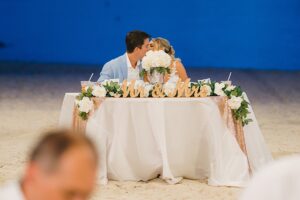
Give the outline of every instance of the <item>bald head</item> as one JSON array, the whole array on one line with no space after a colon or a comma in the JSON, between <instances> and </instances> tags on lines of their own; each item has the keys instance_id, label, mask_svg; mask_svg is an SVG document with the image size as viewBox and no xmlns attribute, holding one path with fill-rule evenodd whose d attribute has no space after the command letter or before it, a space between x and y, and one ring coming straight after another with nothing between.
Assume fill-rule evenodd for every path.
<instances>
[{"instance_id":1,"label":"bald head","mask_svg":"<svg viewBox=\"0 0 300 200\"><path fill-rule=\"evenodd\" d=\"M74 132L67 130L56 130L52 131L45 133L45 134L33 149L30 155L29 160L30 162L34 162L40 164L45 170L51 171L56 169L60 160L65 153L73 149L80 148L86 148L90 151L96 166L98 162L98 158L96 149L92 142L83 134Z\"/></svg>"},{"instance_id":2,"label":"bald head","mask_svg":"<svg viewBox=\"0 0 300 200\"><path fill-rule=\"evenodd\" d=\"M55 131L47 132L41 139L33 149L30 155L28 164L23 181L23 188L27 198L33 200L37 199L51 200L55 199L59 200L74 199L87 199L93 190L96 178L96 174L98 163L98 158L96 149L92 142L83 134L76 133L71 131L61 130Z\"/></svg>"}]
</instances>

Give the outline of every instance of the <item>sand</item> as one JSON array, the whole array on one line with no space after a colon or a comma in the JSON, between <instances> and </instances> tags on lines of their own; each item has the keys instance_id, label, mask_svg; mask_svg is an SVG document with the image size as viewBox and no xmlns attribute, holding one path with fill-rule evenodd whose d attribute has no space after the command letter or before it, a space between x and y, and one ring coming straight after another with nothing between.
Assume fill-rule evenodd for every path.
<instances>
[{"instance_id":1,"label":"sand","mask_svg":"<svg viewBox=\"0 0 300 200\"><path fill-rule=\"evenodd\" d=\"M25 63L0 63L0 185L9 180L13 180L19 177L22 173L28 151L43 131L56 126L58 121L62 101L65 92L78 92L80 88L79 80L87 79L92 72L99 73L100 69L93 66L86 67L74 65L35 64ZM300 152L300 83L300 72L259 71L247 70L225 70L209 69L192 69L188 71L194 80L210 77L218 81L226 79L229 71L233 72L232 79L235 84L241 85L249 97L266 142L275 159ZM241 188L223 187L216 187L208 186L206 180L185 180L181 183L176 185L170 185L158 179L147 182L126 182L110 181L107 186L97 186L92 199L201 199L209 200L224 199L237 199L242 190Z\"/></svg>"}]
</instances>

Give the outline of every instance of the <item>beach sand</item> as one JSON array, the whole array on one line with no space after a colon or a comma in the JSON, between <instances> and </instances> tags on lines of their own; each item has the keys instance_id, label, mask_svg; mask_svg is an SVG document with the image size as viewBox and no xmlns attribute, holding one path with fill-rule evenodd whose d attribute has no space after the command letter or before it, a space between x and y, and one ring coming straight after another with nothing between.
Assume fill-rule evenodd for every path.
<instances>
[{"instance_id":1,"label":"beach sand","mask_svg":"<svg viewBox=\"0 0 300 200\"><path fill-rule=\"evenodd\" d=\"M7 181L17 179L22 173L28 151L39 137L42 131L56 127L59 117L61 105L65 92L78 92L80 88L80 81L88 79L91 73L99 73L100 69L90 66L83 68L83 66L45 64L15 63L0 63L0 185ZM227 79L228 73L232 71L232 80L234 84L239 85L247 92L267 145L275 159L300 152L300 83L300 72L293 72L211 69L191 69L187 71L193 80L208 78L218 81ZM183 180L180 184L170 185L158 179L147 182L126 182L110 181L108 185L97 187L92 199L172 199L195 199L216 200L224 199L228 200L237 199L242 190L241 188L208 186L206 180Z\"/></svg>"}]
</instances>

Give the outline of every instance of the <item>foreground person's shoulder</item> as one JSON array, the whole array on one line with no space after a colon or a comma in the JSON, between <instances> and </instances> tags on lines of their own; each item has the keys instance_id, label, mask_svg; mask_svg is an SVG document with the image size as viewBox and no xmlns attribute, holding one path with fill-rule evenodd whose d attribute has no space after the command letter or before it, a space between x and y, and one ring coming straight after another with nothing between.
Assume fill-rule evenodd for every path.
<instances>
[{"instance_id":1,"label":"foreground person's shoulder","mask_svg":"<svg viewBox=\"0 0 300 200\"><path fill-rule=\"evenodd\" d=\"M267 199L278 200L288 199L293 200L300 199L300 171L299 173L300 165L300 155L291 156L284 158L278 160L270 163L255 174L254 175L248 186L242 194L240 200L263 200Z\"/></svg>"},{"instance_id":2,"label":"foreground person's shoulder","mask_svg":"<svg viewBox=\"0 0 300 200\"><path fill-rule=\"evenodd\" d=\"M25 199L22 193L19 183L16 181L11 182L7 183L1 187L0 188L0 199L3 200L25 200Z\"/></svg>"}]
</instances>

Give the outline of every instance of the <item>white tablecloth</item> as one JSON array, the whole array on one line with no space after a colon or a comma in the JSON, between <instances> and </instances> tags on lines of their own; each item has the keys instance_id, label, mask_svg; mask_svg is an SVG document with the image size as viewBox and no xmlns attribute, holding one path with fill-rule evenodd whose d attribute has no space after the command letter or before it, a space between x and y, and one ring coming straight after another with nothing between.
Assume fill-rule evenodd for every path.
<instances>
[{"instance_id":1,"label":"white tablecloth","mask_svg":"<svg viewBox=\"0 0 300 200\"><path fill-rule=\"evenodd\" d=\"M147 98L106 98L97 111L88 119L86 131L96 144L99 149L100 157L100 172L99 181L104 184L110 179L115 180L122 180L145 181L155 178L159 175L169 183L176 183L183 177L193 179L202 179L207 177L210 185L243 186L247 183L249 176L247 159L222 119L217 104L209 98L165 98L161 99ZM265 144L251 107L252 112L250 117L255 121L244 127L245 137L249 160L251 167L254 171L273 159ZM71 127L75 93L66 93L63 103L59 123L61 127Z\"/></svg>"}]
</instances>

